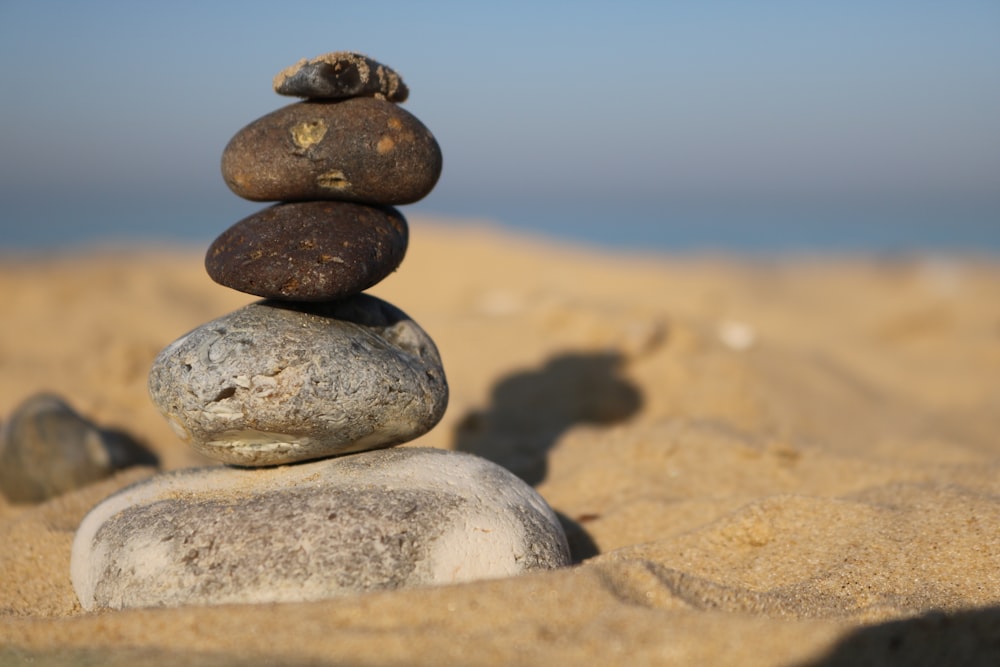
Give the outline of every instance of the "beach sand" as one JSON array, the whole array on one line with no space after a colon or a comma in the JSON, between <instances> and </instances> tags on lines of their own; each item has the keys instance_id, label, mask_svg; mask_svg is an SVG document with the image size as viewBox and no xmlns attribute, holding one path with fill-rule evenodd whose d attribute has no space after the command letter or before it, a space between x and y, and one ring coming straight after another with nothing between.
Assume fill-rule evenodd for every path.
<instances>
[{"instance_id":1,"label":"beach sand","mask_svg":"<svg viewBox=\"0 0 1000 667\"><path fill-rule=\"evenodd\" d=\"M371 291L404 309L437 341L449 378L452 401L440 426L412 444L473 452L499 462L535 486L565 521L578 566L504 580L372 594L315 603L83 613L70 584L69 555L74 530L89 508L120 487L155 473L139 468L33 507L0 503L0 663L44 665L315 665L715 665L1000 664L1000 263L965 258L793 258L774 260L610 254L507 234L484 225L453 226L413 218L411 247L401 269ZM8 304L0 338L0 416L37 391L55 391L102 426L125 429L156 453L164 470L208 464L176 438L147 398L146 375L155 353L184 332L253 300L209 281L198 249L142 250L120 248L0 261L0 282Z\"/></svg>"}]
</instances>

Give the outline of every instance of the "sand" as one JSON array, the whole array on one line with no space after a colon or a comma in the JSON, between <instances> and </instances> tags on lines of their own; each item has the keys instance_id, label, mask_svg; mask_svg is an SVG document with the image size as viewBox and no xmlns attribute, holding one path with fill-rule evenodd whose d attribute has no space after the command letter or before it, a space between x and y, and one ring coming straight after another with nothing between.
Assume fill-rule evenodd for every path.
<instances>
[{"instance_id":1,"label":"sand","mask_svg":"<svg viewBox=\"0 0 1000 667\"><path fill-rule=\"evenodd\" d=\"M316 603L83 613L68 580L73 531L89 508L116 489L155 472L140 468L36 506L0 505L0 663L63 664L641 665L1000 664L1000 263L981 258L785 258L777 261L611 254L501 233L487 226L453 226L414 218L410 251L400 270L371 291L403 308L437 340L448 374L453 399L440 426L412 444L463 450L498 461L534 485L564 519L579 565L563 570L454 586L380 593ZM0 260L0 285L8 302L0 340L0 415L36 391L55 391L100 425L125 429L158 454L164 470L209 463L178 441L146 397L146 373L156 352L185 332L252 299L211 283L202 269L199 249L117 249Z\"/></svg>"}]
</instances>

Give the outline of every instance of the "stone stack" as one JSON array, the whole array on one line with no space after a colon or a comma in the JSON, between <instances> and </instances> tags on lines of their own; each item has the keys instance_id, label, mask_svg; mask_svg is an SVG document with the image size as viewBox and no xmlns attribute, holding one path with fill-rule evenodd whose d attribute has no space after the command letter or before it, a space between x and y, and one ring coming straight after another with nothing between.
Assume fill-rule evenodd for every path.
<instances>
[{"instance_id":1,"label":"stone stack","mask_svg":"<svg viewBox=\"0 0 1000 667\"><path fill-rule=\"evenodd\" d=\"M399 267L408 243L408 223L393 206L418 201L433 189L443 161L435 138L419 120L398 106L409 92L396 72L360 54L341 51L298 63L274 78L276 92L305 98L254 121L237 133L223 152L222 173L233 192L250 200L279 202L234 224L211 244L206 257L206 271L219 284L265 298L201 326L168 346L155 360L149 379L151 398L181 438L202 453L229 466L162 474L104 500L83 520L73 545L72 579L83 608L310 600L356 592L502 576L568 564L569 555L563 530L553 512L534 491L509 472L478 457L435 449L384 449L416 439L437 424L445 410L449 390L435 343L416 323L391 304L362 293Z\"/></svg>"},{"instance_id":2,"label":"stone stack","mask_svg":"<svg viewBox=\"0 0 1000 667\"><path fill-rule=\"evenodd\" d=\"M280 202L234 224L210 245L204 262L209 276L222 285L266 299L203 326L165 350L153 365L149 384L153 400L184 440L206 455L230 464L249 466L276 465L389 446L414 439L434 426L444 413L449 393L436 345L420 327L394 306L362 293L394 271L402 261L408 245L408 223L393 205L415 202L431 192L442 170L442 155L435 138L419 120L397 105L408 93L397 73L357 53L333 53L292 66L275 77L275 91L307 98L257 119L238 132L223 151L222 174L230 189L247 200Z\"/></svg>"}]
</instances>

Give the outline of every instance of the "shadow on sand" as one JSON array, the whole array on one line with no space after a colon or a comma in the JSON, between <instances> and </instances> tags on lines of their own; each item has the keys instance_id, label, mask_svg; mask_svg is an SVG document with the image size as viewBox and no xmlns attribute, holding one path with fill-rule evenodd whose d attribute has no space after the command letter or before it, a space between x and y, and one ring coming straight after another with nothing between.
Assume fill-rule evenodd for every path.
<instances>
[{"instance_id":1,"label":"shadow on sand","mask_svg":"<svg viewBox=\"0 0 1000 667\"><path fill-rule=\"evenodd\" d=\"M621 375L625 359L620 353L566 353L551 358L540 368L517 372L502 378L493 388L489 405L483 410L469 412L458 422L455 435L456 449L481 456L507 468L533 486L537 486L547 475L548 453L566 430L577 424L609 425L621 422L635 414L642 405L642 395L635 385ZM579 524L568 517L560 514L576 561L595 555L597 550L591 538Z\"/></svg>"},{"instance_id":2,"label":"shadow on sand","mask_svg":"<svg viewBox=\"0 0 1000 667\"><path fill-rule=\"evenodd\" d=\"M948 613L934 612L915 618L889 622L858 629L841 640L825 656L799 667L852 667L860 665L906 667L927 667L941 665L960 665L964 667L1000 665L1000 606Z\"/></svg>"}]
</instances>

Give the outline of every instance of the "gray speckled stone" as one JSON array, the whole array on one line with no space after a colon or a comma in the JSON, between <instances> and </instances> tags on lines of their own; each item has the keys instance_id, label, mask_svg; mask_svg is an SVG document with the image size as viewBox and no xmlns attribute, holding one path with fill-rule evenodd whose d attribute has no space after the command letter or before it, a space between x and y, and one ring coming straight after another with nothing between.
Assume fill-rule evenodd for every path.
<instances>
[{"instance_id":1,"label":"gray speckled stone","mask_svg":"<svg viewBox=\"0 0 1000 667\"><path fill-rule=\"evenodd\" d=\"M10 501L26 503L39 502L108 477L116 470L132 465L156 465L157 458L123 432L102 428L81 416L59 397L51 394L38 394L28 398L13 412L0 433L0 490Z\"/></svg>"},{"instance_id":2,"label":"gray speckled stone","mask_svg":"<svg viewBox=\"0 0 1000 667\"><path fill-rule=\"evenodd\" d=\"M71 574L74 587L84 609L199 604L287 602L323 599L360 592L513 576L527 571L567 566L571 560L562 527L551 509L532 488L498 465L472 455L433 449L400 448L363 453L293 466L247 470L221 467L187 470L161 475L119 492L94 508L81 523L72 547Z\"/></svg>"},{"instance_id":3,"label":"gray speckled stone","mask_svg":"<svg viewBox=\"0 0 1000 667\"><path fill-rule=\"evenodd\" d=\"M443 417L449 393L437 348L425 332L399 309L377 298L363 294L339 301L309 304L271 301L256 302L195 329L163 350L154 361L149 378L150 397L180 437L202 453L226 463L247 466L275 465L395 445L414 439L432 428Z\"/></svg>"}]
</instances>

